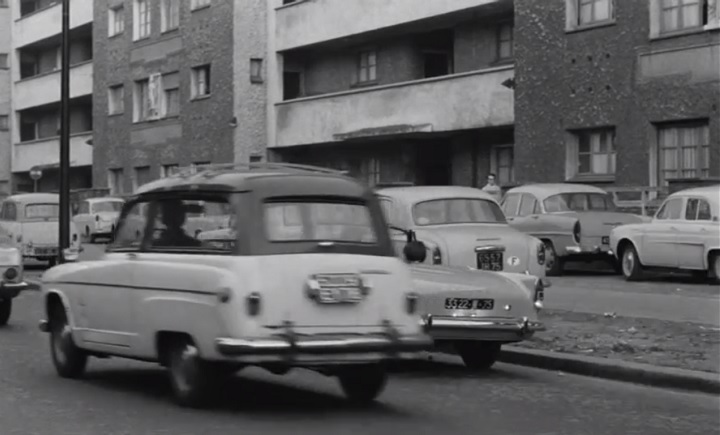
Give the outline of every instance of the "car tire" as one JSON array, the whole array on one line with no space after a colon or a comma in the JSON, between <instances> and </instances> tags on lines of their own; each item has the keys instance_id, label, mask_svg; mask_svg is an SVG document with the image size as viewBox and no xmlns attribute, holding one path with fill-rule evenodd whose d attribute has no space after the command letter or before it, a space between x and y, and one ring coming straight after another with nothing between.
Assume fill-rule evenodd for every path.
<instances>
[{"instance_id":1,"label":"car tire","mask_svg":"<svg viewBox=\"0 0 720 435\"><path fill-rule=\"evenodd\" d=\"M170 380L175 399L180 406L194 408L206 407L209 403L210 391L213 384L208 364L203 361L195 344L188 338L178 338L167 344L166 350Z\"/></svg>"},{"instance_id":2,"label":"car tire","mask_svg":"<svg viewBox=\"0 0 720 435\"><path fill-rule=\"evenodd\" d=\"M472 370L479 371L489 370L494 365L498 358L501 350L501 343L491 342L457 342L456 348L462 359L466 367Z\"/></svg>"},{"instance_id":3,"label":"car tire","mask_svg":"<svg viewBox=\"0 0 720 435\"><path fill-rule=\"evenodd\" d=\"M545 260L546 276L561 276L563 272L564 266L564 260L558 256L553 244L551 241L544 240L543 242L545 246Z\"/></svg>"},{"instance_id":4,"label":"car tire","mask_svg":"<svg viewBox=\"0 0 720 435\"><path fill-rule=\"evenodd\" d=\"M5 326L8 322L11 315L12 309L12 299L0 299L0 326Z\"/></svg>"},{"instance_id":5,"label":"car tire","mask_svg":"<svg viewBox=\"0 0 720 435\"><path fill-rule=\"evenodd\" d=\"M345 395L349 401L358 404L368 404L373 402L382 392L385 388L388 378L386 370L381 365L371 365L358 367L347 368L338 374L339 383Z\"/></svg>"},{"instance_id":6,"label":"car tire","mask_svg":"<svg viewBox=\"0 0 720 435\"><path fill-rule=\"evenodd\" d=\"M621 257L622 271L623 275L627 281L637 281L643 278L643 268L634 245L630 244L622 250Z\"/></svg>"},{"instance_id":7,"label":"car tire","mask_svg":"<svg viewBox=\"0 0 720 435\"><path fill-rule=\"evenodd\" d=\"M53 310L53 313L50 319L50 343L52 360L58 375L64 378L76 379L82 377L85 371L87 365L88 355L81 349L76 346L73 340L70 327L68 323L65 311L62 306L57 305Z\"/></svg>"},{"instance_id":8,"label":"car tire","mask_svg":"<svg viewBox=\"0 0 720 435\"><path fill-rule=\"evenodd\" d=\"M712 281L716 284L720 284L720 253L715 253L710 256L709 273L711 276Z\"/></svg>"}]
</instances>

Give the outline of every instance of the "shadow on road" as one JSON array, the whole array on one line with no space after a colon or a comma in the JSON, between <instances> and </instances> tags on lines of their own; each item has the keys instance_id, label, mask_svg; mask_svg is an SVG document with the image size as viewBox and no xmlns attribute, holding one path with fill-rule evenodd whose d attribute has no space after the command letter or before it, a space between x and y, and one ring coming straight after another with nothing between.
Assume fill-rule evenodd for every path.
<instances>
[{"instance_id":1,"label":"shadow on road","mask_svg":"<svg viewBox=\"0 0 720 435\"><path fill-rule=\"evenodd\" d=\"M310 414L342 413L346 414L374 416L390 416L414 418L414 416L396 410L382 404L382 395L377 404L366 406L353 405L342 396L338 388L338 396L301 388L288 384L277 383L265 380L249 379L241 375L230 378L215 391L216 396L207 411L262 414L266 413L275 415L284 414L288 416L299 414L306 416ZM153 399L160 399L164 401L172 401L172 393L166 372L161 369L126 369L116 370L89 371L84 382L105 389L128 392ZM333 383L335 378L327 378L321 382ZM281 377L278 382L283 382Z\"/></svg>"},{"instance_id":2,"label":"shadow on road","mask_svg":"<svg viewBox=\"0 0 720 435\"><path fill-rule=\"evenodd\" d=\"M426 379L430 378L439 379L501 379L511 381L521 381L531 379L531 377L521 375L515 372L512 373L496 367L486 371L474 371L462 365L448 362L432 360L415 360L415 361L396 363L391 364L390 369L391 373L395 376L410 377L414 379Z\"/></svg>"}]
</instances>

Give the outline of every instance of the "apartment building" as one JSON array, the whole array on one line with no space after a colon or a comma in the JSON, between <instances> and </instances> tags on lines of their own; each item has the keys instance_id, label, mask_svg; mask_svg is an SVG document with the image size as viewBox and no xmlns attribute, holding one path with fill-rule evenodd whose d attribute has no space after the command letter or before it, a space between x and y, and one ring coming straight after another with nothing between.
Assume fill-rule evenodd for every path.
<instances>
[{"instance_id":1,"label":"apartment building","mask_svg":"<svg viewBox=\"0 0 720 435\"><path fill-rule=\"evenodd\" d=\"M369 183L412 182L418 184L452 184L482 186L488 172L496 172L501 183L508 185L515 181L514 158L514 7L512 0L362 0L270 0L268 16L268 152L271 159L326 166L346 170Z\"/></svg>"},{"instance_id":2,"label":"apartment building","mask_svg":"<svg viewBox=\"0 0 720 435\"><path fill-rule=\"evenodd\" d=\"M12 49L11 42L11 15L9 7L8 0L0 0L0 199L5 196L11 193L11 177L12 140L10 132L10 122L11 104L10 100L11 90L10 63L10 54Z\"/></svg>"},{"instance_id":3,"label":"apartment building","mask_svg":"<svg viewBox=\"0 0 720 435\"><path fill-rule=\"evenodd\" d=\"M113 194L130 193L142 184L171 174L180 167L211 163L258 160L264 157L266 99L265 71L266 9L265 0L110 0L97 3L95 8L94 47L95 72L94 91L94 181L96 187L108 187Z\"/></svg>"},{"instance_id":4,"label":"apartment building","mask_svg":"<svg viewBox=\"0 0 720 435\"><path fill-rule=\"evenodd\" d=\"M517 77L516 100L515 163L519 181L567 181L591 183L600 186L617 185L677 187L720 182L720 0L542 0L515 0Z\"/></svg>"},{"instance_id":5,"label":"apartment building","mask_svg":"<svg viewBox=\"0 0 720 435\"><path fill-rule=\"evenodd\" d=\"M11 47L8 57L11 85L11 107L9 119L9 126L11 141L11 188L13 192L44 191L58 191L59 185L60 84L61 50L61 3L56 0L4 0L10 11ZM83 188L92 186L92 148L90 144L92 140L93 60L92 40L93 26L93 0L72 0L70 10L70 98L70 157L71 161L70 182L72 188ZM42 170L42 177L35 184L28 174L34 166Z\"/></svg>"}]
</instances>

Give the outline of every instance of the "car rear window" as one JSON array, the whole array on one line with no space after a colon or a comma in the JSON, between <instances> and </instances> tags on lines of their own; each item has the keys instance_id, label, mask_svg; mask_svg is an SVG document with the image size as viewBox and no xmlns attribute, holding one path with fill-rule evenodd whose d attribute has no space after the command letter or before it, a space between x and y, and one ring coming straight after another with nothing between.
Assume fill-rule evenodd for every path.
<instances>
[{"instance_id":1,"label":"car rear window","mask_svg":"<svg viewBox=\"0 0 720 435\"><path fill-rule=\"evenodd\" d=\"M123 206L123 202L111 201L104 202L97 202L92 205L93 213L104 212L120 212Z\"/></svg>"},{"instance_id":2,"label":"car rear window","mask_svg":"<svg viewBox=\"0 0 720 435\"><path fill-rule=\"evenodd\" d=\"M471 198L467 199L459 198L454 198L450 199L440 199L421 202L417 204L413 207L413 218L416 224L421 226L428 225L459 224L464 223L506 223L506 218L498 204L488 200Z\"/></svg>"},{"instance_id":3,"label":"car rear window","mask_svg":"<svg viewBox=\"0 0 720 435\"><path fill-rule=\"evenodd\" d=\"M29 204L25 206L25 219L58 219L59 215L59 204L42 204Z\"/></svg>"},{"instance_id":4,"label":"car rear window","mask_svg":"<svg viewBox=\"0 0 720 435\"><path fill-rule=\"evenodd\" d=\"M372 222L370 210L363 204L339 202L301 201L271 201L264 204L264 219L267 237L270 242L291 242L328 241L363 244L377 244L377 235Z\"/></svg>"}]
</instances>

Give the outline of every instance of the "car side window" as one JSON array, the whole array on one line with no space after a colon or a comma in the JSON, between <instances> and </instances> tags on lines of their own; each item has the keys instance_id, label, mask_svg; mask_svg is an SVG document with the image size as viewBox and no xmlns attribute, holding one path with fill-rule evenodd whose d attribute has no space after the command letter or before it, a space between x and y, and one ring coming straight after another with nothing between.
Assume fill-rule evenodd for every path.
<instances>
[{"instance_id":1,"label":"car side window","mask_svg":"<svg viewBox=\"0 0 720 435\"><path fill-rule=\"evenodd\" d=\"M89 212L89 205L86 201L82 201L84 202L81 202L79 207L78 214L88 214Z\"/></svg>"},{"instance_id":2,"label":"car side window","mask_svg":"<svg viewBox=\"0 0 720 435\"><path fill-rule=\"evenodd\" d=\"M229 225L232 208L230 204L222 199L185 200L174 198L157 200L153 202L155 212L151 227L151 233L150 248L154 250L166 250L174 252L183 253L199 250L230 251L235 243L214 243L220 240L227 241L233 234Z\"/></svg>"},{"instance_id":3,"label":"car side window","mask_svg":"<svg viewBox=\"0 0 720 435\"><path fill-rule=\"evenodd\" d=\"M712 221L712 212L710 204L706 201L702 199L698 199L698 203L697 220L704 221Z\"/></svg>"},{"instance_id":4,"label":"car side window","mask_svg":"<svg viewBox=\"0 0 720 435\"><path fill-rule=\"evenodd\" d=\"M682 208L683 200L682 198L674 198L666 201L656 215L656 219L661 220L677 220L681 218L683 210Z\"/></svg>"},{"instance_id":5,"label":"car side window","mask_svg":"<svg viewBox=\"0 0 720 435\"><path fill-rule=\"evenodd\" d=\"M123 215L119 221L113 243L108 248L109 252L116 249L126 250L127 249L140 249L147 222L147 217L146 213L148 209L146 202L138 202L129 206L129 208Z\"/></svg>"},{"instance_id":6,"label":"car side window","mask_svg":"<svg viewBox=\"0 0 720 435\"><path fill-rule=\"evenodd\" d=\"M523 194L518 215L521 216L528 216L536 213L537 209L537 202L536 198L532 195L528 194Z\"/></svg>"},{"instance_id":7,"label":"car side window","mask_svg":"<svg viewBox=\"0 0 720 435\"><path fill-rule=\"evenodd\" d=\"M686 205L685 212L685 220L692 221L696 220L698 212L699 200L693 198L689 198Z\"/></svg>"},{"instance_id":8,"label":"car side window","mask_svg":"<svg viewBox=\"0 0 720 435\"><path fill-rule=\"evenodd\" d=\"M0 211L0 220L7 221L17 221L17 208L15 203L11 202L4 202Z\"/></svg>"},{"instance_id":9,"label":"car side window","mask_svg":"<svg viewBox=\"0 0 720 435\"><path fill-rule=\"evenodd\" d=\"M503 201L502 207L505 215L511 217L517 216L518 207L520 202L521 196L520 194L508 194Z\"/></svg>"},{"instance_id":10,"label":"car side window","mask_svg":"<svg viewBox=\"0 0 720 435\"><path fill-rule=\"evenodd\" d=\"M392 201L386 198L379 198L379 202L386 219L387 223L391 225L398 225Z\"/></svg>"}]
</instances>

